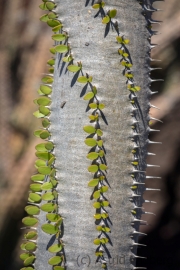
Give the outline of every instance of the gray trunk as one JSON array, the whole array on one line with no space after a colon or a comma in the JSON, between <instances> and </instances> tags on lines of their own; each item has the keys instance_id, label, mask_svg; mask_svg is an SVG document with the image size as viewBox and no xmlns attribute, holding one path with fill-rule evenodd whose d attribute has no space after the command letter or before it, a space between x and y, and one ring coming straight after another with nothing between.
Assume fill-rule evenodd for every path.
<instances>
[{"instance_id":1,"label":"gray trunk","mask_svg":"<svg viewBox=\"0 0 180 270\"><path fill-rule=\"evenodd\" d=\"M98 220L93 217L97 210L92 205L96 201L92 196L94 188L88 187L88 183L95 175L87 171L92 162L86 157L91 148L87 146L84 142L88 134L84 132L83 126L91 125L88 116L94 111L88 107L88 101L83 99L84 94L91 90L90 85L82 84L76 81L78 74L67 71L67 65L62 61L62 54L56 54L55 68L50 119L51 123L49 130L52 134L51 139L55 145L54 151L56 158L55 167L57 171L56 176L59 182L58 187L58 201L59 213L64 217L62 239L65 245L64 250L66 265L68 270L101 269L101 263L96 261L95 251L98 247L92 242L101 235L95 226L106 223L112 231L101 236L109 238L109 242L103 246L104 252L104 259L107 263L107 269L134 269L135 265L136 245L132 244L138 242L138 234L133 232L138 231L139 223L134 219L141 219L141 209L137 209L135 217L130 211L137 206L142 206L143 197L133 198L134 192L130 189L134 181L145 183L145 173L134 172L135 178L130 177L134 170L145 171L148 138L149 104L149 98L151 94L149 87L150 82L149 75L149 56L150 44L148 40L150 34L146 27L147 23L147 16L142 16L142 6L135 0L106 0L105 12L117 8L117 15L112 21L117 21L120 35L130 40L130 44L126 46L133 64L132 71L134 75L135 85L141 86L141 91L137 95L137 100L135 105L130 104L130 96L134 96L127 89L127 79L122 73L124 69L120 62L121 56L117 53L121 45L116 42L117 32L102 23L101 12L97 17L98 10L91 7L93 1L77 0L56 0L58 18L63 24L63 30L68 32L68 39L74 59L73 63L81 62L83 75L87 74L93 77L92 85L97 86L97 97L100 102L105 104L105 108L99 118L100 129L104 132L102 137L105 153L105 161L108 167L105 175L107 179L106 184L110 187L104 195L111 205L105 208L109 215L108 221ZM47 243L55 241L55 237L49 236L43 232L40 227L45 221L46 213L40 213L39 218L38 236L35 266L37 270L49 270L53 268L47 262L53 255L47 251ZM135 168L131 163L135 158L131 151L135 145L139 146L137 157L140 164ZM144 185L139 185L136 193L142 195ZM135 120L139 121L134 132L131 127ZM66 102L62 109L62 102ZM134 133L140 133L137 137Z\"/></svg>"}]
</instances>

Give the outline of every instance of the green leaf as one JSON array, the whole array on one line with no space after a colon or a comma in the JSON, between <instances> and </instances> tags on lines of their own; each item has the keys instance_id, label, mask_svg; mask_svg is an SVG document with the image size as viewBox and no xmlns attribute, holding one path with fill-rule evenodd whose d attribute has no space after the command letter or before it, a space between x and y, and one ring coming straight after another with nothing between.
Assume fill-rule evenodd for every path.
<instances>
[{"instance_id":1,"label":"green leaf","mask_svg":"<svg viewBox=\"0 0 180 270\"><path fill-rule=\"evenodd\" d=\"M34 268L30 267L25 267L23 268L19 269L21 270L34 270Z\"/></svg>"},{"instance_id":2,"label":"green leaf","mask_svg":"<svg viewBox=\"0 0 180 270\"><path fill-rule=\"evenodd\" d=\"M102 148L103 142L102 140L98 140L97 143L97 144L100 148L101 146Z\"/></svg>"},{"instance_id":3,"label":"green leaf","mask_svg":"<svg viewBox=\"0 0 180 270\"><path fill-rule=\"evenodd\" d=\"M32 264L34 262L35 258L34 254L33 256L32 254L29 258L25 259L24 264L24 266L28 266Z\"/></svg>"},{"instance_id":4,"label":"green leaf","mask_svg":"<svg viewBox=\"0 0 180 270\"><path fill-rule=\"evenodd\" d=\"M123 44L123 37L119 36L117 36L116 39L118 43Z\"/></svg>"},{"instance_id":5,"label":"green leaf","mask_svg":"<svg viewBox=\"0 0 180 270\"><path fill-rule=\"evenodd\" d=\"M35 149L38 151L42 152L47 151L46 146L45 148L45 143L41 143L37 145L36 145Z\"/></svg>"},{"instance_id":6,"label":"green leaf","mask_svg":"<svg viewBox=\"0 0 180 270\"><path fill-rule=\"evenodd\" d=\"M40 210L37 206L29 205L25 207L25 211L30 215L38 215Z\"/></svg>"},{"instance_id":7,"label":"green leaf","mask_svg":"<svg viewBox=\"0 0 180 270\"><path fill-rule=\"evenodd\" d=\"M99 202L95 202L94 204L93 202L93 207L97 209L101 208L101 203Z\"/></svg>"},{"instance_id":8,"label":"green leaf","mask_svg":"<svg viewBox=\"0 0 180 270\"><path fill-rule=\"evenodd\" d=\"M34 181L43 181L45 176L41 174L37 174L32 176L31 175L31 180Z\"/></svg>"},{"instance_id":9,"label":"green leaf","mask_svg":"<svg viewBox=\"0 0 180 270\"><path fill-rule=\"evenodd\" d=\"M37 168L42 166L46 166L46 161L39 159L35 161L35 167Z\"/></svg>"},{"instance_id":10,"label":"green leaf","mask_svg":"<svg viewBox=\"0 0 180 270\"><path fill-rule=\"evenodd\" d=\"M48 260L49 265L50 264L51 265L55 265L59 264L62 260L63 259L59 256L55 256L51 258Z\"/></svg>"},{"instance_id":11,"label":"green leaf","mask_svg":"<svg viewBox=\"0 0 180 270\"><path fill-rule=\"evenodd\" d=\"M50 135L50 133L46 130L42 131L40 134L40 138L43 139L47 139Z\"/></svg>"},{"instance_id":12,"label":"green leaf","mask_svg":"<svg viewBox=\"0 0 180 270\"><path fill-rule=\"evenodd\" d=\"M73 58L70 54L69 56L63 57L62 60L63 62L67 62L67 63L72 61L73 59Z\"/></svg>"},{"instance_id":13,"label":"green leaf","mask_svg":"<svg viewBox=\"0 0 180 270\"><path fill-rule=\"evenodd\" d=\"M47 182L45 183L41 186L42 190L47 191L47 190L51 190L53 187L52 183L51 182Z\"/></svg>"},{"instance_id":14,"label":"green leaf","mask_svg":"<svg viewBox=\"0 0 180 270\"><path fill-rule=\"evenodd\" d=\"M94 93L92 92L88 92L84 97L83 99L85 100L89 100L93 98L94 97Z\"/></svg>"},{"instance_id":15,"label":"green leaf","mask_svg":"<svg viewBox=\"0 0 180 270\"><path fill-rule=\"evenodd\" d=\"M52 93L52 88L48 86L44 85L41 85L40 88L40 90L43 94L48 95Z\"/></svg>"},{"instance_id":16,"label":"green leaf","mask_svg":"<svg viewBox=\"0 0 180 270\"><path fill-rule=\"evenodd\" d=\"M98 153L101 158L104 156L104 151L102 150L101 149Z\"/></svg>"},{"instance_id":17,"label":"green leaf","mask_svg":"<svg viewBox=\"0 0 180 270\"><path fill-rule=\"evenodd\" d=\"M84 76L81 76L76 80L80 83L88 83L89 82L88 78Z\"/></svg>"},{"instance_id":18,"label":"green leaf","mask_svg":"<svg viewBox=\"0 0 180 270\"><path fill-rule=\"evenodd\" d=\"M98 171L98 166L96 165L92 165L88 167L88 171L94 173Z\"/></svg>"},{"instance_id":19,"label":"green leaf","mask_svg":"<svg viewBox=\"0 0 180 270\"><path fill-rule=\"evenodd\" d=\"M48 10L48 8L47 8L45 3L43 3L39 5L39 8L43 10Z\"/></svg>"},{"instance_id":20,"label":"green leaf","mask_svg":"<svg viewBox=\"0 0 180 270\"><path fill-rule=\"evenodd\" d=\"M102 20L103 25L104 24L108 24L110 22L110 18L107 14Z\"/></svg>"},{"instance_id":21,"label":"green leaf","mask_svg":"<svg viewBox=\"0 0 180 270\"><path fill-rule=\"evenodd\" d=\"M50 18L48 18L48 14L45 14L40 17L40 21L44 22L48 22L46 21Z\"/></svg>"},{"instance_id":22,"label":"green leaf","mask_svg":"<svg viewBox=\"0 0 180 270\"><path fill-rule=\"evenodd\" d=\"M67 37L67 35L63 34L54 34L53 36L52 34L52 39L56 41L62 41L66 39Z\"/></svg>"},{"instance_id":23,"label":"green leaf","mask_svg":"<svg viewBox=\"0 0 180 270\"><path fill-rule=\"evenodd\" d=\"M50 48L49 51L53 54L57 53L56 52L54 47Z\"/></svg>"},{"instance_id":24,"label":"green leaf","mask_svg":"<svg viewBox=\"0 0 180 270\"><path fill-rule=\"evenodd\" d=\"M101 110L105 108L105 105L102 103L101 102L98 106L99 109Z\"/></svg>"},{"instance_id":25,"label":"green leaf","mask_svg":"<svg viewBox=\"0 0 180 270\"><path fill-rule=\"evenodd\" d=\"M93 187L97 186L99 182L99 178L95 179L97 178L90 180L88 184L89 187Z\"/></svg>"},{"instance_id":26,"label":"green leaf","mask_svg":"<svg viewBox=\"0 0 180 270\"><path fill-rule=\"evenodd\" d=\"M129 78L133 78L134 76L134 75L130 73L126 73L125 76L125 77Z\"/></svg>"},{"instance_id":27,"label":"green leaf","mask_svg":"<svg viewBox=\"0 0 180 270\"><path fill-rule=\"evenodd\" d=\"M93 195L94 200L95 199L98 199L100 196L100 191L98 190L99 191L95 191Z\"/></svg>"},{"instance_id":28,"label":"green leaf","mask_svg":"<svg viewBox=\"0 0 180 270\"><path fill-rule=\"evenodd\" d=\"M31 200L29 201L37 202L37 203L41 201L41 196L39 194L33 193L29 193L29 198L27 198Z\"/></svg>"},{"instance_id":29,"label":"green leaf","mask_svg":"<svg viewBox=\"0 0 180 270\"><path fill-rule=\"evenodd\" d=\"M41 105L39 108L40 113L41 113L46 116L50 114L50 110L44 106Z\"/></svg>"},{"instance_id":30,"label":"green leaf","mask_svg":"<svg viewBox=\"0 0 180 270\"><path fill-rule=\"evenodd\" d=\"M40 113L39 109L38 111L36 111L32 114L37 118L43 118L45 116L41 113Z\"/></svg>"},{"instance_id":31,"label":"green leaf","mask_svg":"<svg viewBox=\"0 0 180 270\"><path fill-rule=\"evenodd\" d=\"M52 253L56 253L62 250L63 246L62 245L58 243L59 244L52 245L52 246L48 248L48 251Z\"/></svg>"},{"instance_id":32,"label":"green leaf","mask_svg":"<svg viewBox=\"0 0 180 270\"><path fill-rule=\"evenodd\" d=\"M53 66L54 66L55 62L55 59L53 57L51 60L50 58L47 62L48 65Z\"/></svg>"},{"instance_id":33,"label":"green leaf","mask_svg":"<svg viewBox=\"0 0 180 270\"><path fill-rule=\"evenodd\" d=\"M42 207L40 207L42 211L49 212L50 212L54 211L57 207L57 205L52 203L47 203L42 205L40 206Z\"/></svg>"},{"instance_id":34,"label":"green leaf","mask_svg":"<svg viewBox=\"0 0 180 270\"><path fill-rule=\"evenodd\" d=\"M90 115L89 118L91 121L97 121L99 117L99 115L97 114L93 115Z\"/></svg>"},{"instance_id":35,"label":"green leaf","mask_svg":"<svg viewBox=\"0 0 180 270\"><path fill-rule=\"evenodd\" d=\"M107 170L108 167L104 164L100 164L99 167L100 170Z\"/></svg>"},{"instance_id":36,"label":"green leaf","mask_svg":"<svg viewBox=\"0 0 180 270\"><path fill-rule=\"evenodd\" d=\"M109 11L108 14L110 18L114 18L117 14L117 10L115 9L113 9Z\"/></svg>"},{"instance_id":37,"label":"green leaf","mask_svg":"<svg viewBox=\"0 0 180 270\"><path fill-rule=\"evenodd\" d=\"M109 206L109 201L102 201L101 204L104 208L105 207Z\"/></svg>"},{"instance_id":38,"label":"green leaf","mask_svg":"<svg viewBox=\"0 0 180 270\"><path fill-rule=\"evenodd\" d=\"M47 119L43 119L42 122L42 126L45 128L49 127L50 123L51 122Z\"/></svg>"},{"instance_id":39,"label":"green leaf","mask_svg":"<svg viewBox=\"0 0 180 270\"><path fill-rule=\"evenodd\" d=\"M56 4L52 2L46 2L46 8L47 6L48 10L51 10L56 7Z\"/></svg>"},{"instance_id":40,"label":"green leaf","mask_svg":"<svg viewBox=\"0 0 180 270\"><path fill-rule=\"evenodd\" d=\"M42 196L42 200L48 201L52 201L54 198L54 196L52 192L46 192L48 193L44 193Z\"/></svg>"},{"instance_id":41,"label":"green leaf","mask_svg":"<svg viewBox=\"0 0 180 270\"><path fill-rule=\"evenodd\" d=\"M96 152L90 152L87 156L88 159L93 160L97 159L99 156L100 155Z\"/></svg>"},{"instance_id":42,"label":"green leaf","mask_svg":"<svg viewBox=\"0 0 180 270\"><path fill-rule=\"evenodd\" d=\"M34 251L36 248L37 247L35 243L33 242L27 242L25 245L25 249L29 251Z\"/></svg>"},{"instance_id":43,"label":"green leaf","mask_svg":"<svg viewBox=\"0 0 180 270\"><path fill-rule=\"evenodd\" d=\"M58 181L52 178L50 180L54 188L55 186L56 188L56 186L58 182Z\"/></svg>"},{"instance_id":44,"label":"green leaf","mask_svg":"<svg viewBox=\"0 0 180 270\"><path fill-rule=\"evenodd\" d=\"M25 260L32 255L28 253L23 253L20 255L20 259L24 261Z\"/></svg>"},{"instance_id":45,"label":"green leaf","mask_svg":"<svg viewBox=\"0 0 180 270\"><path fill-rule=\"evenodd\" d=\"M46 84L52 84L53 82L54 81L52 76L46 76L42 78L41 81ZM39 104L42 105L48 105L50 102L47 104Z\"/></svg>"},{"instance_id":46,"label":"green leaf","mask_svg":"<svg viewBox=\"0 0 180 270\"><path fill-rule=\"evenodd\" d=\"M101 129L97 129L96 132L98 136L102 136L103 134L102 130Z\"/></svg>"},{"instance_id":47,"label":"green leaf","mask_svg":"<svg viewBox=\"0 0 180 270\"><path fill-rule=\"evenodd\" d=\"M93 241L95 245L100 245L101 244L101 240L98 238Z\"/></svg>"},{"instance_id":48,"label":"green leaf","mask_svg":"<svg viewBox=\"0 0 180 270\"><path fill-rule=\"evenodd\" d=\"M90 103L89 106L91 109L97 109L98 105L95 103Z\"/></svg>"},{"instance_id":49,"label":"green leaf","mask_svg":"<svg viewBox=\"0 0 180 270\"><path fill-rule=\"evenodd\" d=\"M101 194L102 193L107 192L108 188L108 186L102 186L100 189Z\"/></svg>"},{"instance_id":50,"label":"green leaf","mask_svg":"<svg viewBox=\"0 0 180 270\"><path fill-rule=\"evenodd\" d=\"M54 72L54 67L51 67L48 69L49 73L53 74Z\"/></svg>"},{"instance_id":51,"label":"green leaf","mask_svg":"<svg viewBox=\"0 0 180 270\"><path fill-rule=\"evenodd\" d=\"M58 17L58 15L54 12L50 12L48 15L49 20L50 19L54 19Z\"/></svg>"},{"instance_id":52,"label":"green leaf","mask_svg":"<svg viewBox=\"0 0 180 270\"><path fill-rule=\"evenodd\" d=\"M38 219L34 217L26 217L22 219L22 223L27 226L33 226L38 223Z\"/></svg>"},{"instance_id":53,"label":"green leaf","mask_svg":"<svg viewBox=\"0 0 180 270\"><path fill-rule=\"evenodd\" d=\"M96 132L96 129L92 126L84 126L83 129L86 133L91 134Z\"/></svg>"},{"instance_id":54,"label":"green leaf","mask_svg":"<svg viewBox=\"0 0 180 270\"><path fill-rule=\"evenodd\" d=\"M65 268L61 266L55 266L53 270L65 270Z\"/></svg>"},{"instance_id":55,"label":"green leaf","mask_svg":"<svg viewBox=\"0 0 180 270\"><path fill-rule=\"evenodd\" d=\"M38 158L45 160L50 160L53 156L54 158L54 155L48 152L37 152L35 153Z\"/></svg>"},{"instance_id":56,"label":"green leaf","mask_svg":"<svg viewBox=\"0 0 180 270\"><path fill-rule=\"evenodd\" d=\"M51 168L47 166L41 166L43 167L39 167L38 170L39 173L46 175L50 174L51 170Z\"/></svg>"},{"instance_id":57,"label":"green leaf","mask_svg":"<svg viewBox=\"0 0 180 270\"><path fill-rule=\"evenodd\" d=\"M85 144L88 146L93 147L97 145L97 141L95 139L91 138L88 138L85 140Z\"/></svg>"},{"instance_id":58,"label":"green leaf","mask_svg":"<svg viewBox=\"0 0 180 270\"><path fill-rule=\"evenodd\" d=\"M25 248L25 244L27 243L24 243L20 245L21 250L24 250L22 251L27 250Z\"/></svg>"},{"instance_id":59,"label":"green leaf","mask_svg":"<svg viewBox=\"0 0 180 270\"><path fill-rule=\"evenodd\" d=\"M104 244L105 244L109 241L108 238L101 238L101 243Z\"/></svg>"},{"instance_id":60,"label":"green leaf","mask_svg":"<svg viewBox=\"0 0 180 270\"><path fill-rule=\"evenodd\" d=\"M45 144L45 148L48 150L52 150L54 148L54 144L52 142L48 142ZM54 157L54 156L53 155L53 157Z\"/></svg>"},{"instance_id":61,"label":"green leaf","mask_svg":"<svg viewBox=\"0 0 180 270\"><path fill-rule=\"evenodd\" d=\"M51 224L43 224L41 227L44 232L51 235L54 234L56 234L58 231L59 230L58 227L55 226Z\"/></svg>"},{"instance_id":62,"label":"green leaf","mask_svg":"<svg viewBox=\"0 0 180 270\"><path fill-rule=\"evenodd\" d=\"M51 166L55 160L55 157L52 157L48 162L48 166Z\"/></svg>"},{"instance_id":63,"label":"green leaf","mask_svg":"<svg viewBox=\"0 0 180 270\"><path fill-rule=\"evenodd\" d=\"M31 184L30 187L31 190L35 192L37 192L41 191L41 184Z\"/></svg>"},{"instance_id":64,"label":"green leaf","mask_svg":"<svg viewBox=\"0 0 180 270\"><path fill-rule=\"evenodd\" d=\"M83 67L74 65L70 65L66 68L71 72L78 72L80 69L81 71L81 68Z\"/></svg>"},{"instance_id":65,"label":"green leaf","mask_svg":"<svg viewBox=\"0 0 180 270\"><path fill-rule=\"evenodd\" d=\"M103 1L101 1L101 2L93 5L92 8L97 9L103 8L105 6L105 2Z\"/></svg>"},{"instance_id":66,"label":"green leaf","mask_svg":"<svg viewBox=\"0 0 180 270\"><path fill-rule=\"evenodd\" d=\"M32 239L36 237L37 236L37 232L35 231L29 231L28 233L24 235L24 238L27 239Z\"/></svg>"},{"instance_id":67,"label":"green leaf","mask_svg":"<svg viewBox=\"0 0 180 270\"><path fill-rule=\"evenodd\" d=\"M34 131L34 135L37 137L40 137L40 135L43 130L41 129L39 130Z\"/></svg>"},{"instance_id":68,"label":"green leaf","mask_svg":"<svg viewBox=\"0 0 180 270\"><path fill-rule=\"evenodd\" d=\"M52 28L53 33L54 32L57 32L61 29L63 25L60 23L60 24Z\"/></svg>"},{"instance_id":69,"label":"green leaf","mask_svg":"<svg viewBox=\"0 0 180 270\"><path fill-rule=\"evenodd\" d=\"M55 46L55 48L56 52L60 53L64 53L68 52L69 48L68 46L64 45L59 45Z\"/></svg>"},{"instance_id":70,"label":"green leaf","mask_svg":"<svg viewBox=\"0 0 180 270\"><path fill-rule=\"evenodd\" d=\"M136 166L140 163L138 161L134 161L130 163L133 165Z\"/></svg>"},{"instance_id":71,"label":"green leaf","mask_svg":"<svg viewBox=\"0 0 180 270\"><path fill-rule=\"evenodd\" d=\"M46 217L49 221L54 222L56 222L61 219L62 221L62 219L59 214L50 213L46 215Z\"/></svg>"},{"instance_id":72,"label":"green leaf","mask_svg":"<svg viewBox=\"0 0 180 270\"><path fill-rule=\"evenodd\" d=\"M95 214L94 217L96 219L101 219L101 214Z\"/></svg>"},{"instance_id":73,"label":"green leaf","mask_svg":"<svg viewBox=\"0 0 180 270\"><path fill-rule=\"evenodd\" d=\"M101 217L104 219L108 218L109 215L107 213L103 213L102 212Z\"/></svg>"}]
</instances>

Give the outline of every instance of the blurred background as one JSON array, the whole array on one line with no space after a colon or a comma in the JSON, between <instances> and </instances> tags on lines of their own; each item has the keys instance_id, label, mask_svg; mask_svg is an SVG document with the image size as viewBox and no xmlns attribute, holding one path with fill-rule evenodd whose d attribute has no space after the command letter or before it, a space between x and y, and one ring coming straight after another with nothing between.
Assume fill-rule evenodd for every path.
<instances>
[{"instance_id":1,"label":"blurred background","mask_svg":"<svg viewBox=\"0 0 180 270\"><path fill-rule=\"evenodd\" d=\"M26 204L31 175L35 172L34 164L35 158L34 149L36 142L32 132L39 126L32 114L36 109L33 101L37 96L36 92L40 83L41 74L46 72L46 63L50 56L49 49L52 45L50 28L38 20L43 13L38 7L42 0L17 0L13 1L7 0L0 0L0 26L1 30L0 37L0 115L0 124L1 128L0 137L0 151L1 155L0 172L0 232L0 252L1 256L0 263L0 270L20 270L22 263L19 258L21 241L23 237L21 218L25 215L24 208ZM147 244L147 248L138 248L138 255L148 259L137 259L137 266L146 266L148 270L180 270L180 264L180 135L180 92L179 88L180 82L180 0L167 0L163 2L156 2L153 6L163 10L153 14L153 19L164 22L153 26L153 30L158 30L159 34L152 38L152 43L160 45L153 49L151 55L151 59L160 59L161 61L152 61L152 68L161 67L162 69L153 70L151 78L164 79L164 82L152 83L152 91L158 91L158 95L153 95L151 103L161 109L154 109L150 111L151 116L160 119L164 124L152 120L151 127L162 131L149 134L150 141L162 142L162 145L149 145L149 152L156 153L156 156L149 156L147 163L151 164L160 165L160 168L148 169L147 175L161 176L161 179L147 179L147 187L158 188L162 191L145 191L144 199L158 202L153 204L147 203L143 204L146 210L157 215L145 215L141 218L148 221L149 226L141 226L141 231L149 234L145 237L140 238L141 243Z\"/></svg>"}]
</instances>

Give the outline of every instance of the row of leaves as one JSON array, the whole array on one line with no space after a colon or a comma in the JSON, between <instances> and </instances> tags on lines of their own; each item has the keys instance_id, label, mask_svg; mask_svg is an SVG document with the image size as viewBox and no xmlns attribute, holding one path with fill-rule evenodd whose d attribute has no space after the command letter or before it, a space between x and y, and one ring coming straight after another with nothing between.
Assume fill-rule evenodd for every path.
<instances>
[{"instance_id":1,"label":"row of leaves","mask_svg":"<svg viewBox=\"0 0 180 270\"><path fill-rule=\"evenodd\" d=\"M126 46L130 43L130 40L123 37L125 36L119 36L119 31L118 24L117 22L113 23L112 19L116 17L117 13L116 9L109 10L106 14L104 10L105 5L106 5L104 1L97 1L99 2L95 4L91 7L94 9L99 9L97 10L103 14L102 23L105 24L111 24L115 29L118 34L116 38L117 43L120 44L120 48L118 49L118 53L121 57L120 62L123 67L124 67L123 74L127 79L127 88L130 92L130 101L133 106L135 106L136 100L136 94L134 94L142 89L139 86L135 85L133 73L131 69L133 66L129 53L129 52ZM131 151L134 155L134 159L131 163L136 169L139 164L137 157L137 151L136 147ZM136 192L138 188L138 183L135 184L131 186L132 191ZM135 217L137 213L135 207L131 212ZM133 132L136 131L136 124L135 124L133 125L132 126ZM132 178L136 178L134 174L131 174Z\"/></svg>"},{"instance_id":2,"label":"row of leaves","mask_svg":"<svg viewBox=\"0 0 180 270\"><path fill-rule=\"evenodd\" d=\"M49 252L55 254L56 256L51 257L48 262L52 266L54 270L64 270L64 266L60 266L64 259L62 254L63 248L63 242L59 238L61 233L60 228L63 221L62 217L58 213L58 208L57 201L58 195L56 189L58 182L55 177L56 171L54 167L55 157L53 153L54 146L52 142L48 140L51 135L48 129L50 122L48 118L50 114L50 110L48 106L51 104L50 94L52 93L52 88L55 59L51 58L46 62L49 66L48 71L49 74L42 78L42 84L37 93L41 96L33 101L34 103L39 106L38 110L33 114L36 118L42 118L42 124L43 128L35 131L34 135L39 138L47 140L45 143L41 143L36 146L36 155L38 159L36 160L35 165L37 173L30 178L33 182L30 186L30 191L28 201L28 206L24 207L28 215L22 221L25 226L30 229L24 236L25 242L21 245L21 249L25 252L20 255L25 267L20 270L33 270L34 268L35 255L37 234L37 229L32 227L38 225L38 214L42 211L46 212L46 218L48 222L42 225L41 228L44 232L50 235L55 235L57 240L55 244L51 245L48 249ZM56 19L57 17L56 13L52 11L56 5L53 1L47 1L43 0L43 2L40 6L41 9L50 11L49 13L40 18L43 22L47 18L46 23L56 32L60 30L62 26L60 21ZM59 47L57 46L50 49L50 53L55 54L58 50L63 51L69 46ZM57 37L56 34L51 37L55 40L59 39L64 40L68 37L64 34ZM43 200L47 203L42 203Z\"/></svg>"}]
</instances>

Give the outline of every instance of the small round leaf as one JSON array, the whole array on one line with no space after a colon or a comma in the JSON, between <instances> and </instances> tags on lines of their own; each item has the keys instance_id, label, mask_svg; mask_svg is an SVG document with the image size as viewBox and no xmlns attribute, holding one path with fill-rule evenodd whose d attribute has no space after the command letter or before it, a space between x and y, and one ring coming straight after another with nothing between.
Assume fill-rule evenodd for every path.
<instances>
[{"instance_id":1,"label":"small round leaf","mask_svg":"<svg viewBox=\"0 0 180 270\"><path fill-rule=\"evenodd\" d=\"M101 240L98 238L93 241L95 245L100 245L101 244Z\"/></svg>"},{"instance_id":2,"label":"small round leaf","mask_svg":"<svg viewBox=\"0 0 180 270\"><path fill-rule=\"evenodd\" d=\"M46 130L42 131L40 134L40 138L43 139L47 139L50 135L50 133Z\"/></svg>"},{"instance_id":3,"label":"small round leaf","mask_svg":"<svg viewBox=\"0 0 180 270\"><path fill-rule=\"evenodd\" d=\"M69 49L69 47L65 45L57 45L55 48L56 52L61 53L66 53Z\"/></svg>"},{"instance_id":4,"label":"small round leaf","mask_svg":"<svg viewBox=\"0 0 180 270\"><path fill-rule=\"evenodd\" d=\"M47 203L42 205L40 206L42 207L40 207L42 211L46 212L50 212L54 211L57 207L57 205L52 203Z\"/></svg>"},{"instance_id":5,"label":"small round leaf","mask_svg":"<svg viewBox=\"0 0 180 270\"><path fill-rule=\"evenodd\" d=\"M38 105L41 105L46 106L50 104L51 102L51 101L48 97L42 96L44 97L41 97L38 99L37 100Z\"/></svg>"},{"instance_id":6,"label":"small round leaf","mask_svg":"<svg viewBox=\"0 0 180 270\"><path fill-rule=\"evenodd\" d=\"M110 18L107 14L102 20L103 25L104 24L108 24L110 22Z\"/></svg>"},{"instance_id":7,"label":"small round leaf","mask_svg":"<svg viewBox=\"0 0 180 270\"><path fill-rule=\"evenodd\" d=\"M29 231L28 233L24 235L24 238L27 239L32 239L36 237L37 236L37 232L35 231Z\"/></svg>"},{"instance_id":8,"label":"small round leaf","mask_svg":"<svg viewBox=\"0 0 180 270\"><path fill-rule=\"evenodd\" d=\"M96 129L92 126L84 126L83 129L86 133L91 134L96 132Z\"/></svg>"},{"instance_id":9,"label":"small round leaf","mask_svg":"<svg viewBox=\"0 0 180 270\"><path fill-rule=\"evenodd\" d=\"M50 121L47 119L43 119L42 121L42 125L45 129L46 128L50 125Z\"/></svg>"},{"instance_id":10,"label":"small round leaf","mask_svg":"<svg viewBox=\"0 0 180 270\"><path fill-rule=\"evenodd\" d=\"M76 80L80 83L87 83L89 81L87 77L83 76L81 76Z\"/></svg>"},{"instance_id":11,"label":"small round leaf","mask_svg":"<svg viewBox=\"0 0 180 270\"><path fill-rule=\"evenodd\" d=\"M53 200L54 198L54 196L52 192L48 192L42 195L42 200L49 201Z\"/></svg>"},{"instance_id":12,"label":"small round leaf","mask_svg":"<svg viewBox=\"0 0 180 270\"><path fill-rule=\"evenodd\" d=\"M38 170L39 173L46 175L50 174L51 170L51 168L47 166L41 166L43 167L39 167Z\"/></svg>"},{"instance_id":13,"label":"small round leaf","mask_svg":"<svg viewBox=\"0 0 180 270\"><path fill-rule=\"evenodd\" d=\"M66 68L71 72L79 72L77 71L81 70L81 66L71 65L70 65Z\"/></svg>"},{"instance_id":14,"label":"small round leaf","mask_svg":"<svg viewBox=\"0 0 180 270\"><path fill-rule=\"evenodd\" d=\"M98 190L99 191L95 191L93 195L94 200L95 199L98 199L100 196L100 191Z\"/></svg>"},{"instance_id":15,"label":"small round leaf","mask_svg":"<svg viewBox=\"0 0 180 270\"><path fill-rule=\"evenodd\" d=\"M88 167L88 171L92 173L94 173L98 171L98 166L96 165L92 165Z\"/></svg>"},{"instance_id":16,"label":"small round leaf","mask_svg":"<svg viewBox=\"0 0 180 270\"><path fill-rule=\"evenodd\" d=\"M32 254L31 256L25 259L24 262L24 266L28 266L32 264L34 262L35 258L34 254L33 256Z\"/></svg>"},{"instance_id":17,"label":"small round leaf","mask_svg":"<svg viewBox=\"0 0 180 270\"><path fill-rule=\"evenodd\" d=\"M34 202L38 202L37 203L41 201L41 196L38 194L34 193L30 193L29 196L29 198L27 198L31 200L30 201Z\"/></svg>"},{"instance_id":18,"label":"small round leaf","mask_svg":"<svg viewBox=\"0 0 180 270\"><path fill-rule=\"evenodd\" d=\"M41 189L45 191L50 190L54 187L53 186L51 182L48 182L44 183L41 187Z\"/></svg>"},{"instance_id":19,"label":"small round leaf","mask_svg":"<svg viewBox=\"0 0 180 270\"><path fill-rule=\"evenodd\" d=\"M48 260L49 265L50 264L51 265L55 265L59 264L62 260L63 259L59 256L55 256L51 258Z\"/></svg>"},{"instance_id":20,"label":"small round leaf","mask_svg":"<svg viewBox=\"0 0 180 270\"><path fill-rule=\"evenodd\" d=\"M94 97L94 93L92 92L88 92L84 97L83 99L86 100L90 100Z\"/></svg>"},{"instance_id":21,"label":"small round leaf","mask_svg":"<svg viewBox=\"0 0 180 270\"><path fill-rule=\"evenodd\" d=\"M26 217L22 219L22 223L27 226L34 226L36 223L37 225L38 219L34 217Z\"/></svg>"},{"instance_id":22,"label":"small round leaf","mask_svg":"<svg viewBox=\"0 0 180 270\"><path fill-rule=\"evenodd\" d=\"M96 140L92 138L89 138L85 140L85 144L88 146L93 147L97 145L97 141Z\"/></svg>"},{"instance_id":23,"label":"small round leaf","mask_svg":"<svg viewBox=\"0 0 180 270\"><path fill-rule=\"evenodd\" d=\"M25 245L25 249L29 251L34 251L36 248L36 244L33 242L27 242Z\"/></svg>"},{"instance_id":24,"label":"small round leaf","mask_svg":"<svg viewBox=\"0 0 180 270\"><path fill-rule=\"evenodd\" d=\"M52 246L48 248L48 251L52 253L56 253L62 250L63 246L60 244L54 244L56 245L52 245Z\"/></svg>"},{"instance_id":25,"label":"small round leaf","mask_svg":"<svg viewBox=\"0 0 180 270\"><path fill-rule=\"evenodd\" d=\"M90 152L87 156L88 159L93 160L97 159L99 156L100 155L96 152Z\"/></svg>"},{"instance_id":26,"label":"small round leaf","mask_svg":"<svg viewBox=\"0 0 180 270\"><path fill-rule=\"evenodd\" d=\"M48 86L44 85L41 85L40 88L40 90L43 94L48 95L52 93L52 88Z\"/></svg>"},{"instance_id":27,"label":"small round leaf","mask_svg":"<svg viewBox=\"0 0 180 270\"><path fill-rule=\"evenodd\" d=\"M41 174L37 174L32 176L31 175L31 180L34 181L43 181L45 176Z\"/></svg>"},{"instance_id":28,"label":"small round leaf","mask_svg":"<svg viewBox=\"0 0 180 270\"><path fill-rule=\"evenodd\" d=\"M33 192L37 192L41 191L41 184L32 184L31 183L30 188Z\"/></svg>"},{"instance_id":29,"label":"small round leaf","mask_svg":"<svg viewBox=\"0 0 180 270\"><path fill-rule=\"evenodd\" d=\"M51 224L43 224L41 227L44 232L51 235L54 234L56 234L58 231L58 227Z\"/></svg>"},{"instance_id":30,"label":"small round leaf","mask_svg":"<svg viewBox=\"0 0 180 270\"><path fill-rule=\"evenodd\" d=\"M52 34L52 39L56 41L62 41L66 39L67 37L67 35L63 34L54 34L53 36Z\"/></svg>"},{"instance_id":31,"label":"small round leaf","mask_svg":"<svg viewBox=\"0 0 180 270\"><path fill-rule=\"evenodd\" d=\"M62 219L59 214L50 213L46 215L47 219L52 222L56 222L61 219Z\"/></svg>"}]
</instances>

